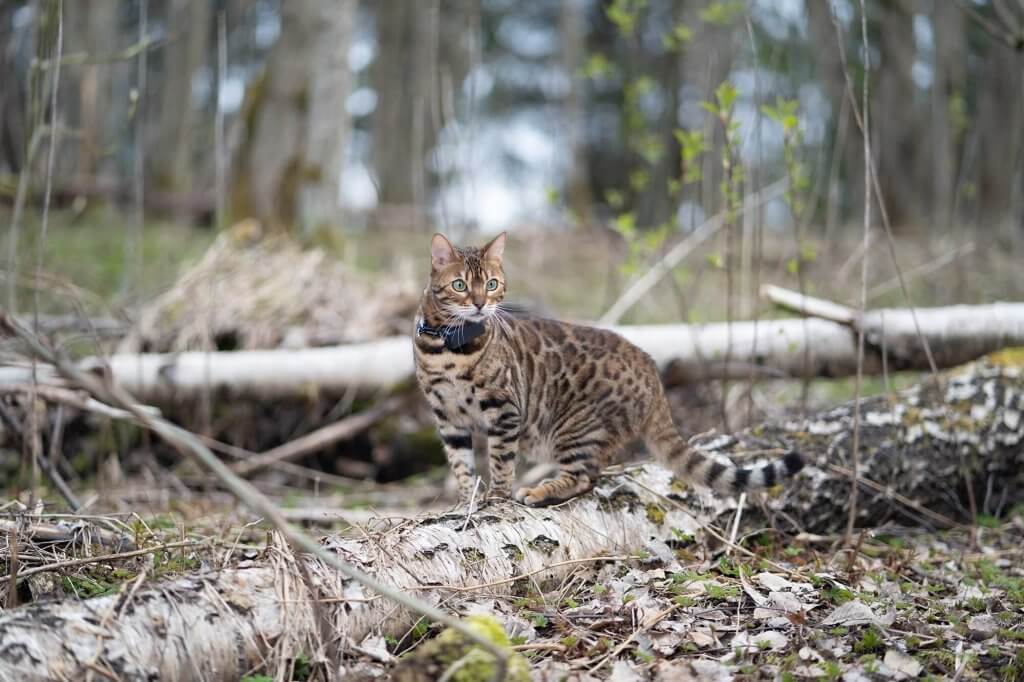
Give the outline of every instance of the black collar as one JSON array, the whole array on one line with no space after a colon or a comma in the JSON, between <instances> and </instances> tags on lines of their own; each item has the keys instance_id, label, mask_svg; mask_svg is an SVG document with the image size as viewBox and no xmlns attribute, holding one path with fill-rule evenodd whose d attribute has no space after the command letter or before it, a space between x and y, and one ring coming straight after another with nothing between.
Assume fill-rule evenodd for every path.
<instances>
[{"instance_id":1,"label":"black collar","mask_svg":"<svg viewBox=\"0 0 1024 682\"><path fill-rule=\"evenodd\" d=\"M445 328L444 329L427 326L421 318L417 323L416 330L417 335L423 334L443 339L445 347L451 351L460 350L485 333L486 328L481 322L465 322L461 326Z\"/></svg>"}]
</instances>

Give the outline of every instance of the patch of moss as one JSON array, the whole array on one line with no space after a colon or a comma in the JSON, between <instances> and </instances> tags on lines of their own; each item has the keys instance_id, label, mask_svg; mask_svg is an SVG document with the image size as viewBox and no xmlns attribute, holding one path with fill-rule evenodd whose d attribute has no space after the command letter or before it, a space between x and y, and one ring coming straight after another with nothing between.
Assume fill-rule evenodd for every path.
<instances>
[{"instance_id":1,"label":"patch of moss","mask_svg":"<svg viewBox=\"0 0 1024 682\"><path fill-rule=\"evenodd\" d=\"M442 632L439 636L416 649L413 654L403 661L402 667L408 666L423 671L434 671L455 682L483 682L492 678L495 672L495 658L477 645L469 643L463 634L450 628ZM463 621L468 628L510 654L505 678L506 682L528 682L530 678L528 662L521 654L510 652L511 641L498 621L491 616L479 614L470 616Z\"/></svg>"},{"instance_id":2,"label":"patch of moss","mask_svg":"<svg viewBox=\"0 0 1024 682\"><path fill-rule=\"evenodd\" d=\"M856 653L865 654L882 650L885 646L884 637L874 628L867 628L864 632L859 640L854 643L853 648Z\"/></svg>"},{"instance_id":3,"label":"patch of moss","mask_svg":"<svg viewBox=\"0 0 1024 682\"><path fill-rule=\"evenodd\" d=\"M665 510L657 504L651 503L646 504L646 515L648 520L657 525L661 525L664 521L666 514Z\"/></svg>"},{"instance_id":4,"label":"patch of moss","mask_svg":"<svg viewBox=\"0 0 1024 682\"><path fill-rule=\"evenodd\" d=\"M1004 349L988 355L986 359L989 363L995 366L1020 368L1024 367L1024 347L1013 347Z\"/></svg>"},{"instance_id":5,"label":"patch of moss","mask_svg":"<svg viewBox=\"0 0 1024 682\"><path fill-rule=\"evenodd\" d=\"M118 591L119 585L113 582L104 580L99 580L86 576L66 575L61 578L61 583L66 593L75 595L80 598L90 598L108 595Z\"/></svg>"}]
</instances>

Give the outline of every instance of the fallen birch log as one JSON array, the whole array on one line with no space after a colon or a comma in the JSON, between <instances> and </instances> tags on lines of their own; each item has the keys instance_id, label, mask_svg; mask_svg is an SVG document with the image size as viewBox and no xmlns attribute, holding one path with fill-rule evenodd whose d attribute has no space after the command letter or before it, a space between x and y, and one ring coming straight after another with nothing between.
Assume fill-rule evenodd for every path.
<instances>
[{"instance_id":1,"label":"fallen birch log","mask_svg":"<svg viewBox=\"0 0 1024 682\"><path fill-rule=\"evenodd\" d=\"M414 622L414 616L314 560L275 545L256 560L147 587L127 586L121 594L76 602L34 604L0 613L0 680L85 679L88 671L121 679L229 680L263 668L273 675L301 652L344 678L346 663L340 655L379 635L402 636ZM324 547L382 581L454 610L478 597L513 594L520 579L551 585L582 564L639 556L672 561L670 545L683 534L713 545L717 534L711 524L723 526L734 516L735 499L710 496L705 490L678 487L667 470L650 464L603 477L594 491L558 508L534 509L499 503L467 515L464 511L368 526L357 539L334 535L323 539ZM980 362L944 379L940 388L929 384L862 402L861 504L858 522L862 527L895 517L937 524L967 523L964 489L972 485L981 510L1024 500L1024 373L1020 368ZM810 464L790 487L747 505L743 518L746 526L763 529L766 519L784 531L830 532L845 525L852 405L845 405L800 422L756 427L736 435L708 438L696 447L742 460L759 458L769 449L799 446Z\"/></svg>"},{"instance_id":2,"label":"fallen birch log","mask_svg":"<svg viewBox=\"0 0 1024 682\"><path fill-rule=\"evenodd\" d=\"M368 343L313 349L164 354L115 354L106 359L93 358L82 361L82 368L106 373L139 399L168 399L195 395L207 389L271 396L306 395L312 390L340 392L346 389L381 389L409 380L413 366L411 340L407 337L392 337ZM670 380L748 379L754 369L769 377L840 377L854 375L857 365L857 327L842 306L834 306L830 319L790 319L696 325L621 326L612 328L651 354ZM998 303L987 305L917 309L922 334L927 338L939 368L954 367L1005 347L1024 345L1024 304ZM921 345L909 310L873 310L863 319L867 329L866 373L877 374L883 371L882 350L886 352L888 370L927 370L930 365ZM29 367L0 367L0 386L31 381ZM60 382L52 368L37 367L39 381Z\"/></svg>"}]
</instances>

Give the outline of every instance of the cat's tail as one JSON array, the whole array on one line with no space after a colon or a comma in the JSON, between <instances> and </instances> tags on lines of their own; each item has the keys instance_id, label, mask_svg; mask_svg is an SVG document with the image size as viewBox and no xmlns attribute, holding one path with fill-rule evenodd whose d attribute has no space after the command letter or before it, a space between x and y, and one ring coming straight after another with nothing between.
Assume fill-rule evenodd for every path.
<instances>
[{"instance_id":1,"label":"cat's tail","mask_svg":"<svg viewBox=\"0 0 1024 682\"><path fill-rule=\"evenodd\" d=\"M789 451L779 458L764 464L752 467L740 467L727 459L711 457L690 447L678 432L669 412L667 403L663 403L651 420L645 439L648 446L656 456L681 476L726 494L737 494L748 490L772 487L800 471L805 465L803 457L795 451Z\"/></svg>"}]
</instances>

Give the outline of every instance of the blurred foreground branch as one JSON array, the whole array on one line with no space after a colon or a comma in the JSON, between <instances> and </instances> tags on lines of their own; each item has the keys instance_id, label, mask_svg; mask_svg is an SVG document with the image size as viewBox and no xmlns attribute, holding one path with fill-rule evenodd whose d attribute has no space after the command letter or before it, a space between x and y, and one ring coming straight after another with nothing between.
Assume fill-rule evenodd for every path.
<instances>
[{"instance_id":1,"label":"blurred foreground branch","mask_svg":"<svg viewBox=\"0 0 1024 682\"><path fill-rule=\"evenodd\" d=\"M319 625L327 622L340 644L321 660L342 678L350 672L343 654L380 635L402 637L417 617L342 575L319 557L290 553L283 544L266 551L261 558L218 571L208 571L123 594L81 601L30 605L0 614L0 679L78 678L88 667L117 671L122 679L236 679L272 655L288 657L300 652L323 651ZM395 526L381 521L364 529L356 539L331 534L319 543L328 554L373 576L377 581L457 611L473 600L513 594L522 578L538 585L557 583L582 564L644 556L658 562L673 562L672 543L714 543L736 508L733 498L711 498L704 490L678 487L664 468L648 465L604 476L594 491L557 508L531 509L509 503L493 504L475 512L418 517ZM946 526L970 522L961 491L948 487L962 467L970 468L979 491L993 487L992 499L1005 508L1024 499L1024 374L1010 354L948 375L943 391L928 384L861 402L862 496L857 521L862 526L888 520ZM708 437L695 446L710 454L727 455L747 463L777 448L800 448L811 464L794 484L747 507L742 518L747 528L773 527L782 532L832 533L845 524L853 407L850 403L803 421L756 427L729 437Z\"/></svg>"}]
</instances>

